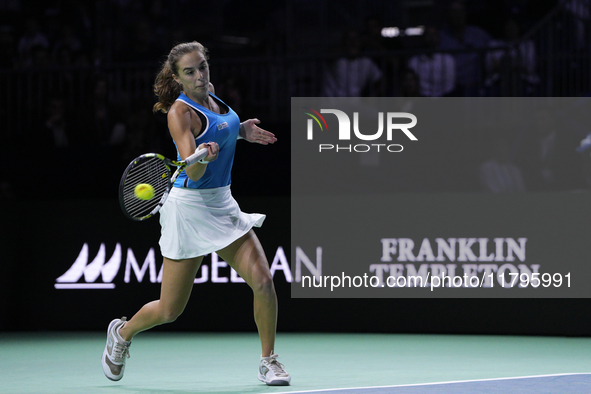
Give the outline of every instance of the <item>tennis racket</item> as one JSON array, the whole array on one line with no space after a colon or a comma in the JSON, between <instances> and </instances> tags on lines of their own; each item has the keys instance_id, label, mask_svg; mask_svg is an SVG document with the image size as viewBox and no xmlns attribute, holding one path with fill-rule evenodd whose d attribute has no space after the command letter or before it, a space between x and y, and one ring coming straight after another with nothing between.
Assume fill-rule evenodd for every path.
<instances>
[{"instance_id":1,"label":"tennis racket","mask_svg":"<svg viewBox=\"0 0 591 394\"><path fill-rule=\"evenodd\" d=\"M120 205L125 215L129 218L136 221L142 221L148 219L156 214L161 208L165 202L172 186L179 174L187 167L207 156L208 152L207 148L198 150L193 154L182 161L171 160L159 154L153 153L144 154L132 160L123 173L119 186L119 197ZM153 189L153 197L146 199L141 199L135 195L136 186L141 184L149 184ZM173 167L176 167L176 171L172 173Z\"/></svg>"}]
</instances>

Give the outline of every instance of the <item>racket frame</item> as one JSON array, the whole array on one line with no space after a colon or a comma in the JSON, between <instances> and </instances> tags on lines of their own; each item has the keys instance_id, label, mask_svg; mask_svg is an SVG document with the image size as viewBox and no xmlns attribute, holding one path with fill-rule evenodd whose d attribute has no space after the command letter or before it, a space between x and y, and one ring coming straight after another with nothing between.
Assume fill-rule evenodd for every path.
<instances>
[{"instance_id":1,"label":"racket frame","mask_svg":"<svg viewBox=\"0 0 591 394\"><path fill-rule=\"evenodd\" d=\"M143 221L148 219L155 215L161 208L167 199L172 186L181 172L187 167L195 163L204 158L208 155L208 148L195 150L197 151L184 160L171 160L160 154L156 153L149 153L143 154L131 161L124 171L119 184L119 200L121 208L126 217L135 221ZM126 183L127 176L132 169L140 162L149 158L156 158L162 161L166 167L168 180L166 187L160 200L156 206L146 215L139 217L131 215L126 208L124 191ZM176 167L176 171L171 175L173 167ZM142 181L135 181L139 184Z\"/></svg>"}]
</instances>

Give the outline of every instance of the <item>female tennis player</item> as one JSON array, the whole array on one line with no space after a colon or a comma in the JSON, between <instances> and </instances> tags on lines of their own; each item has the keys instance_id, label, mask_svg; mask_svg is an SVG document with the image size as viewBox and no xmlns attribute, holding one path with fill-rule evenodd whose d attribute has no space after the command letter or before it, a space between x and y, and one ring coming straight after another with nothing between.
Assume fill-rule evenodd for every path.
<instances>
[{"instance_id":1,"label":"female tennis player","mask_svg":"<svg viewBox=\"0 0 591 394\"><path fill-rule=\"evenodd\" d=\"M214 88L209 79L209 67L206 47L197 42L178 44L171 51L156 79L154 89L158 99L153 110L167 113L168 127L177 149L179 159L183 160L200 148L208 148L208 156L185 169L176 180L168 198L160 211L161 237L159 243L164 260L160 299L146 304L128 321L124 318L112 320L108 327L107 343L102 357L103 371L110 380L122 379L132 339L136 334L160 324L173 322L183 311L188 301L196 274L205 255L215 251L241 276L254 292L254 315L262 347L258 378L268 385L288 385L291 379L274 352L277 316L277 300L269 265L261 245L251 227L261 227L266 215L242 213L230 192L231 172L237 138L265 145L274 143L276 139L273 134L258 127L259 119L250 119L241 123L235 112L215 95Z\"/></svg>"}]
</instances>

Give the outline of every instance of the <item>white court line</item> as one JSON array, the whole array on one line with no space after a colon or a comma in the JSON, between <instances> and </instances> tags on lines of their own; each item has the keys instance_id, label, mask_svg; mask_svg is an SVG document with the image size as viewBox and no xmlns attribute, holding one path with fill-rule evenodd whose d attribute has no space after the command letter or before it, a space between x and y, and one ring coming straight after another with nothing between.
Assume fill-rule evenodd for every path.
<instances>
[{"instance_id":1,"label":"white court line","mask_svg":"<svg viewBox=\"0 0 591 394\"><path fill-rule=\"evenodd\" d=\"M300 391L281 392L273 393L276 394L286 394L309 393L314 393L327 392L341 390L349 390L372 389L386 388L407 387L425 386L447 384L467 383L476 382L508 380L526 379L548 377L568 376L579 375L591 375L591 371L587 373L573 373L555 374L541 375L523 376L513 377L493 378L469 380L454 381L436 382L426 383L410 384L394 385L378 386L356 387L340 388L324 389Z\"/></svg>"}]
</instances>

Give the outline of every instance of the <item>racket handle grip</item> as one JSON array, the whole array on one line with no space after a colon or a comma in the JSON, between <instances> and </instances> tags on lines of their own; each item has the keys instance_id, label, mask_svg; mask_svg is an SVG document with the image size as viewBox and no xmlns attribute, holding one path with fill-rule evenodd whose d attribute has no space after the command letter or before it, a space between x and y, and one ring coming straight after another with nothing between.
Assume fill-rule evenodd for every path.
<instances>
[{"instance_id":1,"label":"racket handle grip","mask_svg":"<svg viewBox=\"0 0 591 394\"><path fill-rule=\"evenodd\" d=\"M193 164L202 159L208 155L208 150L209 149L205 148L204 149L200 149L185 159L187 166L189 166Z\"/></svg>"}]
</instances>

